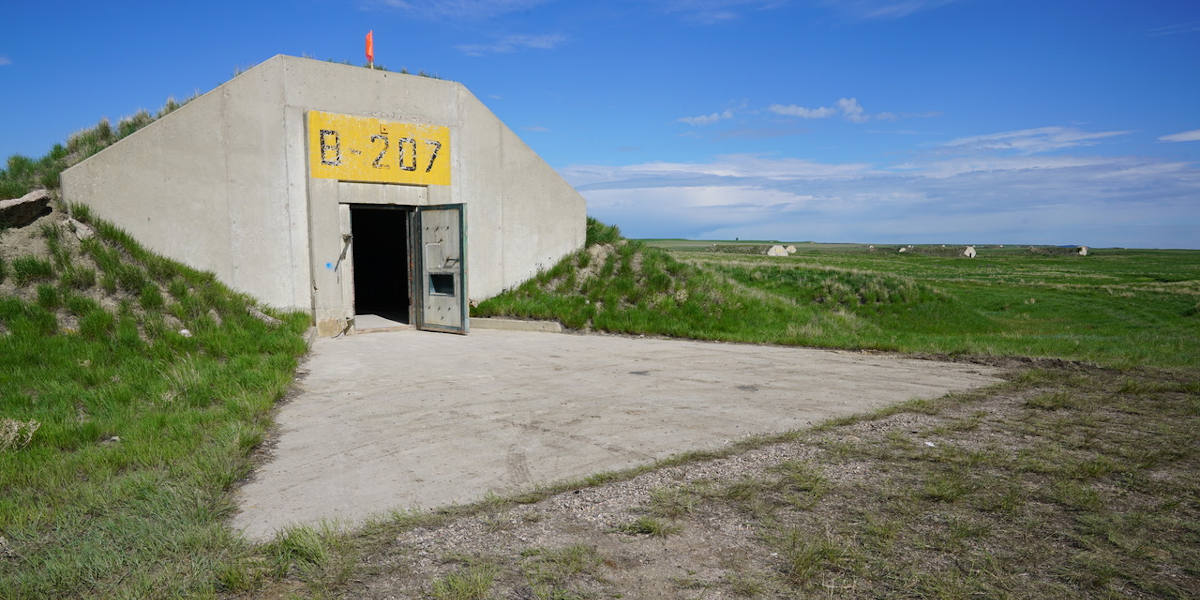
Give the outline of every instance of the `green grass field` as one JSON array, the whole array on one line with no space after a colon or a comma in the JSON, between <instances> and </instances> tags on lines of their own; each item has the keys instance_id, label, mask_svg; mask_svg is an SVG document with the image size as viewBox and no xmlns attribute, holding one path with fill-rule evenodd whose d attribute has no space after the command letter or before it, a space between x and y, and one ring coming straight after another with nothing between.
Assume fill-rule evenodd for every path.
<instances>
[{"instance_id":1,"label":"green grass field","mask_svg":"<svg viewBox=\"0 0 1200 600\"><path fill-rule=\"evenodd\" d=\"M221 573L252 550L223 523L233 509L229 496L232 484L249 471L249 451L263 439L273 405L289 386L299 356L306 348L302 335L310 319L305 315L282 315L285 321L272 325L248 314L252 302L215 281L214 277L151 254L118 229L95 221L97 235L80 243L68 229L49 216L41 220L39 235L51 256L0 256L0 284L6 275L16 287L0 298L0 596L8 600L52 598L134 598L214 595L222 586ZM87 222L86 210L75 215Z\"/></svg>"},{"instance_id":2,"label":"green grass field","mask_svg":"<svg viewBox=\"0 0 1200 600\"><path fill-rule=\"evenodd\" d=\"M957 250L923 245L903 254L892 248L844 244L799 244L791 257L770 257L737 251L749 243L737 242L729 252L723 243L658 240L614 244L615 235L592 223L592 240L610 243L608 252L582 251L520 287L482 303L474 314L558 320L571 328L734 341L952 355L1052 357L1115 366L1196 367L1200 362L1200 251L1100 249L1085 257L1054 249L980 247L977 259L953 256Z\"/></svg>"}]
</instances>

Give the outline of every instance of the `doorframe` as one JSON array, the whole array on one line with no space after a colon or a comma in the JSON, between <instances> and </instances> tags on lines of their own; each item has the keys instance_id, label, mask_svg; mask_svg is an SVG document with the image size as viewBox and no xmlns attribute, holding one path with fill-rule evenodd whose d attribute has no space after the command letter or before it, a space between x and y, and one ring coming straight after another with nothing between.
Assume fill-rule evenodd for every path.
<instances>
[{"instance_id":1,"label":"doorframe","mask_svg":"<svg viewBox=\"0 0 1200 600\"><path fill-rule=\"evenodd\" d=\"M353 237L352 214L354 210L377 210L400 211L404 213L407 252L405 268L408 292L408 321L406 327L416 329L416 306L421 300L417 286L418 277L414 277L414 250L418 245L414 240L414 224L417 220L415 217L418 207L413 205L362 203L339 203L339 207L346 206L351 236L348 258L352 257L355 250ZM350 263L349 294L343 288L343 302L350 301L349 309L351 322L356 332L358 328L354 318L358 315L355 303L354 278L356 274L351 260Z\"/></svg>"}]
</instances>

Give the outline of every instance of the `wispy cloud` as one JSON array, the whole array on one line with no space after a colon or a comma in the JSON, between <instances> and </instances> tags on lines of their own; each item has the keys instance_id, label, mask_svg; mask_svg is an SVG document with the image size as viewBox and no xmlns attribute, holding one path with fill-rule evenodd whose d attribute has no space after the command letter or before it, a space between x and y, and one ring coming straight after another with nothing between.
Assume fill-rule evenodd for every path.
<instances>
[{"instance_id":1,"label":"wispy cloud","mask_svg":"<svg viewBox=\"0 0 1200 600\"><path fill-rule=\"evenodd\" d=\"M705 115L682 117L676 121L695 126L708 125L723 120L733 118L734 112L730 108L726 110Z\"/></svg>"},{"instance_id":2,"label":"wispy cloud","mask_svg":"<svg viewBox=\"0 0 1200 600\"><path fill-rule=\"evenodd\" d=\"M931 118L938 117L942 115L941 111L916 112L918 113L906 112L897 113L889 112L883 112L873 115L873 119L884 121L893 121L902 119L923 118Z\"/></svg>"},{"instance_id":3,"label":"wispy cloud","mask_svg":"<svg viewBox=\"0 0 1200 600\"><path fill-rule=\"evenodd\" d=\"M7 66L12 64L12 60L5 56L0 56L0 66Z\"/></svg>"},{"instance_id":4,"label":"wispy cloud","mask_svg":"<svg viewBox=\"0 0 1200 600\"><path fill-rule=\"evenodd\" d=\"M730 154L717 156L711 162L689 163L657 161L621 166L595 166L583 165L569 166L562 170L565 177L580 189L589 189L635 185L643 187L653 180L656 185L677 185L681 184L704 185L737 180L804 181L827 180L843 180L861 177L870 173L870 166L864 163L825 163L794 158L774 158L751 154Z\"/></svg>"},{"instance_id":5,"label":"wispy cloud","mask_svg":"<svg viewBox=\"0 0 1200 600\"><path fill-rule=\"evenodd\" d=\"M1198 129L1167 135L1165 135L1158 138L1159 141L1172 142L1183 142L1200 141L1200 129Z\"/></svg>"},{"instance_id":6,"label":"wispy cloud","mask_svg":"<svg viewBox=\"0 0 1200 600\"><path fill-rule=\"evenodd\" d=\"M1200 21L1191 21L1173 24L1155 28L1148 31L1149 35L1153 37L1157 37L1183 34L1200 33Z\"/></svg>"},{"instance_id":7,"label":"wispy cloud","mask_svg":"<svg viewBox=\"0 0 1200 600\"><path fill-rule=\"evenodd\" d=\"M894 165L825 162L735 153L700 162L650 162L625 165L574 165L562 172L588 200L590 214L616 224L633 237L684 236L698 238L818 239L827 241L918 242L1086 243L1092 245L1200 247L1200 207L1193 200L1200 191L1200 171L1194 163L1125 157L1017 156L970 156L916 161Z\"/></svg>"},{"instance_id":8,"label":"wispy cloud","mask_svg":"<svg viewBox=\"0 0 1200 600\"><path fill-rule=\"evenodd\" d=\"M1003 132L959 138L945 143L944 147L974 151L989 151L1004 150L1030 154L1059 150L1074 147L1095 145L1102 139L1129 134L1128 131L1085 132L1075 128L1055 126Z\"/></svg>"},{"instance_id":9,"label":"wispy cloud","mask_svg":"<svg viewBox=\"0 0 1200 600\"><path fill-rule=\"evenodd\" d=\"M941 113L901 113L885 112L873 115L868 114L855 97L837 99L833 106L811 108L793 104L773 104L768 107L769 111L779 115L810 119L817 119L828 118L839 114L847 120L856 123L864 123L872 119L889 120L896 120L902 118L936 116Z\"/></svg>"},{"instance_id":10,"label":"wispy cloud","mask_svg":"<svg viewBox=\"0 0 1200 600\"><path fill-rule=\"evenodd\" d=\"M455 45L456 49L470 56L483 56L489 54L496 54L511 53L521 50L528 49L551 50L566 41L566 36L559 34L527 35L514 34L505 36L491 43Z\"/></svg>"},{"instance_id":11,"label":"wispy cloud","mask_svg":"<svg viewBox=\"0 0 1200 600\"><path fill-rule=\"evenodd\" d=\"M809 108L797 105L788 105L774 104L769 107L770 111L781 115L790 116L808 119L815 119L826 118L837 114L836 108L826 107Z\"/></svg>"},{"instance_id":12,"label":"wispy cloud","mask_svg":"<svg viewBox=\"0 0 1200 600\"><path fill-rule=\"evenodd\" d=\"M544 133L552 131L545 126L537 125L529 126L524 127L524 130L537 133Z\"/></svg>"},{"instance_id":13,"label":"wispy cloud","mask_svg":"<svg viewBox=\"0 0 1200 600\"><path fill-rule=\"evenodd\" d=\"M953 3L958 0L825 0L825 4L856 19L898 19L923 11L939 8Z\"/></svg>"},{"instance_id":14,"label":"wispy cloud","mask_svg":"<svg viewBox=\"0 0 1200 600\"><path fill-rule=\"evenodd\" d=\"M407 15L425 19L486 19L510 13L529 9L545 3L549 0L446 0L428 1L406 0L368 0L364 7L368 9L390 9L400 11Z\"/></svg>"},{"instance_id":15,"label":"wispy cloud","mask_svg":"<svg viewBox=\"0 0 1200 600\"><path fill-rule=\"evenodd\" d=\"M745 10L771 10L787 4L787 0L672 0L665 5L666 12L679 14L691 21L703 24L715 24L738 19Z\"/></svg>"}]
</instances>

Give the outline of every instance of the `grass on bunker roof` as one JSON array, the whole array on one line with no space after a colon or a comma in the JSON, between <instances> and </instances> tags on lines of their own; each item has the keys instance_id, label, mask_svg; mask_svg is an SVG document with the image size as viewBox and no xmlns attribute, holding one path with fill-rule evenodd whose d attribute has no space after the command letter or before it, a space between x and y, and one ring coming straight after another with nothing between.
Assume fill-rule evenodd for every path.
<instances>
[{"instance_id":1,"label":"grass on bunker roof","mask_svg":"<svg viewBox=\"0 0 1200 600\"><path fill-rule=\"evenodd\" d=\"M252 302L201 273L149 253L118 228L89 218L80 206L74 216L93 225L97 235L80 242L59 208L25 228L0 232L0 351L0 597L7 599L211 596L217 593L226 564L252 551L224 523L233 508L227 492L249 469L248 451L262 440L273 404L287 389L304 344L307 315L282 315L283 323L270 326L247 313Z\"/></svg>"}]
</instances>

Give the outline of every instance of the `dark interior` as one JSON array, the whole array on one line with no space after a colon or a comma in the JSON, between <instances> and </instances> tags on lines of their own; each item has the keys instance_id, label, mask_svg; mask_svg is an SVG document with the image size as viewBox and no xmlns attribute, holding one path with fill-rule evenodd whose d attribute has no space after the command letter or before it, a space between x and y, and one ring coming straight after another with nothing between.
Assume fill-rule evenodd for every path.
<instances>
[{"instance_id":1,"label":"dark interior","mask_svg":"<svg viewBox=\"0 0 1200 600\"><path fill-rule=\"evenodd\" d=\"M408 211L401 209L373 207L351 207L351 227L353 239L353 265L356 314L374 314L391 320L409 323L408 233L407 222Z\"/></svg>"}]
</instances>

